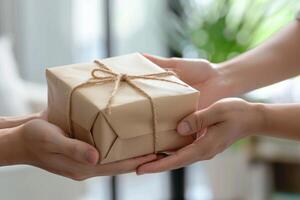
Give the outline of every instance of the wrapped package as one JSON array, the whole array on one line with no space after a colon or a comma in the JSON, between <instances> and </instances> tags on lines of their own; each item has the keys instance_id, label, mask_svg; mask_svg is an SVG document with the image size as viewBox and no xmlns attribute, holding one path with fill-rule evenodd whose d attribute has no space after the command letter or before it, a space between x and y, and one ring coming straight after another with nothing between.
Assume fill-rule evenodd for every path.
<instances>
[{"instance_id":1,"label":"wrapped package","mask_svg":"<svg viewBox=\"0 0 300 200\"><path fill-rule=\"evenodd\" d=\"M107 163L158 152L177 149L193 142L193 136L180 136L176 131L177 124L182 118L196 110L199 96L199 92L178 79L173 72L166 71L148 60L140 54L136 53L127 55L99 60L91 63L77 64L48 68L46 72L48 87L48 118L50 122L56 124L72 137L86 142L96 147L100 154L100 163Z\"/></svg>"}]
</instances>

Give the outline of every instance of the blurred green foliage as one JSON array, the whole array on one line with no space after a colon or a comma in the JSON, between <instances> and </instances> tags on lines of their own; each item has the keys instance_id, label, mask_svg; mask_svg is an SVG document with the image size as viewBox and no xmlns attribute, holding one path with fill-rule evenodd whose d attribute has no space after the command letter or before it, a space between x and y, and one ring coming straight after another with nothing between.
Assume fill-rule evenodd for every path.
<instances>
[{"instance_id":1,"label":"blurred green foliage","mask_svg":"<svg viewBox=\"0 0 300 200\"><path fill-rule=\"evenodd\" d=\"M169 39L169 45L173 55L177 56L206 58L212 62L221 62L237 55L262 42L281 27L285 24L294 19L299 6L300 0L169 0L169 6L171 11L168 25L170 26Z\"/></svg>"}]
</instances>

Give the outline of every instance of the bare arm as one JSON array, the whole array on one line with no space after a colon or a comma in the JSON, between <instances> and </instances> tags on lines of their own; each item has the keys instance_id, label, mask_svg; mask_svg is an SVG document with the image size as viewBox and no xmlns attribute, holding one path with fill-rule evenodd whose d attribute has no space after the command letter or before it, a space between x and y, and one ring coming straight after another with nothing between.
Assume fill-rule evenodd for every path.
<instances>
[{"instance_id":1,"label":"bare arm","mask_svg":"<svg viewBox=\"0 0 300 200\"><path fill-rule=\"evenodd\" d=\"M0 166L10 165L17 164L26 163L25 160L24 152L21 151L22 147L18 146L20 143L19 136L20 132L20 128L18 127L14 127L16 128L5 129L1 129L0 132Z\"/></svg>"},{"instance_id":2,"label":"bare arm","mask_svg":"<svg viewBox=\"0 0 300 200\"><path fill-rule=\"evenodd\" d=\"M262 135L266 135L268 136L284 138L288 139L292 139L300 141L300 104L262 104L262 111L264 118L262 130Z\"/></svg>"},{"instance_id":3,"label":"bare arm","mask_svg":"<svg viewBox=\"0 0 300 200\"><path fill-rule=\"evenodd\" d=\"M294 21L261 45L233 59L218 65L219 66L218 70L223 78L228 81L228 84L230 88L228 96L240 94L287 79L296 76L300 74L300 21Z\"/></svg>"},{"instance_id":4,"label":"bare arm","mask_svg":"<svg viewBox=\"0 0 300 200\"><path fill-rule=\"evenodd\" d=\"M0 129L9 128L15 127L25 123L31 120L36 119L46 119L47 117L46 110L45 112L32 114L28 115L21 116L15 117L1 117L0 115Z\"/></svg>"}]
</instances>

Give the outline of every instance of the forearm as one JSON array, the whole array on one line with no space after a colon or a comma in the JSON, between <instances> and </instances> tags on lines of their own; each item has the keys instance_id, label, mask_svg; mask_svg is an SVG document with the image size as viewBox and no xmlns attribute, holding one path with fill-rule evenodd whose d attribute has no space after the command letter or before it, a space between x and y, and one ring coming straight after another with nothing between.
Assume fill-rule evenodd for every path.
<instances>
[{"instance_id":1,"label":"forearm","mask_svg":"<svg viewBox=\"0 0 300 200\"><path fill-rule=\"evenodd\" d=\"M44 113L34 113L36 114L25 115L27 116L11 117L0 117L0 129L9 128L15 127L25 123L29 121L34 119L38 119L43 118Z\"/></svg>"},{"instance_id":2,"label":"forearm","mask_svg":"<svg viewBox=\"0 0 300 200\"><path fill-rule=\"evenodd\" d=\"M300 104L283 104L279 105L273 104L258 104L261 111L262 117L263 115L262 130L262 135L266 135L268 136L284 138L298 140L300 141Z\"/></svg>"},{"instance_id":3,"label":"forearm","mask_svg":"<svg viewBox=\"0 0 300 200\"><path fill-rule=\"evenodd\" d=\"M300 74L300 21L294 21L266 42L242 55L223 63L217 64L218 70L223 77L224 81L227 81L227 85L230 87L228 96L238 95L259 88L293 77Z\"/></svg>"},{"instance_id":4,"label":"forearm","mask_svg":"<svg viewBox=\"0 0 300 200\"><path fill-rule=\"evenodd\" d=\"M0 131L0 166L12 165L17 164L22 164L26 163L25 160L22 149L21 140L20 142L21 127L14 127L16 128L2 129Z\"/></svg>"}]
</instances>

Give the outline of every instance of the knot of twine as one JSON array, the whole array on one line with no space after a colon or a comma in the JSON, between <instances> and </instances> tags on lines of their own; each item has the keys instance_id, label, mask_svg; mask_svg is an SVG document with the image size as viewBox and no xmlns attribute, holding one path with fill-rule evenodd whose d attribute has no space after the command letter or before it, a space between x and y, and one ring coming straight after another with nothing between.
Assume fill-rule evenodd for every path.
<instances>
[{"instance_id":1,"label":"knot of twine","mask_svg":"<svg viewBox=\"0 0 300 200\"><path fill-rule=\"evenodd\" d=\"M69 133L73 138L72 122L71 118L72 114L72 94L79 88L89 85L94 85L107 83L114 82L114 86L107 103L105 109L106 114L111 114L111 106L114 98L120 86L120 82L125 82L137 92L149 99L150 104L152 113L153 140L153 145L154 153L157 153L156 147L157 135L157 116L156 107L153 100L151 96L144 91L143 89L133 82L133 80L137 79L152 80L156 80L175 84L180 85L187 87L187 85L174 81L166 79L163 77L172 76L177 76L173 71L168 71L157 73L142 75L131 75L119 73L114 72L108 67L97 59L93 62L99 66L91 71L91 78L87 81L78 85L72 89L69 95L68 100L67 112L68 114L68 127ZM98 72L106 74L106 76L101 76Z\"/></svg>"}]
</instances>

